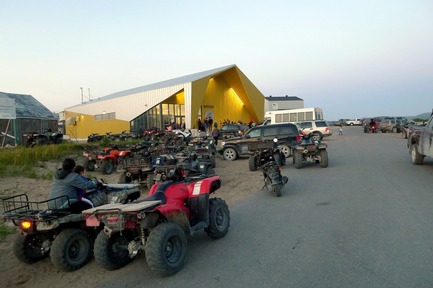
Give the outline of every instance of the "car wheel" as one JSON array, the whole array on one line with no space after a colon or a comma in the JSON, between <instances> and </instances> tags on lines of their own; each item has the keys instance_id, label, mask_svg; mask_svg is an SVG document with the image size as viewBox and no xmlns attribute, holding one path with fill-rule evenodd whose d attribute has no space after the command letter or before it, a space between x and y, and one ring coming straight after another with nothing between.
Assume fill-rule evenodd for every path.
<instances>
[{"instance_id":1,"label":"car wheel","mask_svg":"<svg viewBox=\"0 0 433 288\"><path fill-rule=\"evenodd\" d=\"M238 156L236 150L234 148L228 147L230 148L225 148L223 152L223 156L225 160L233 161L237 159Z\"/></svg>"},{"instance_id":2,"label":"car wheel","mask_svg":"<svg viewBox=\"0 0 433 288\"><path fill-rule=\"evenodd\" d=\"M416 165L421 165L423 163L424 155L421 155L417 150L417 144L412 144L410 148L411 160L412 163Z\"/></svg>"},{"instance_id":3,"label":"car wheel","mask_svg":"<svg viewBox=\"0 0 433 288\"><path fill-rule=\"evenodd\" d=\"M285 144L280 146L281 148L281 153L282 151L287 159L289 157L292 156L292 150L290 146Z\"/></svg>"}]
</instances>

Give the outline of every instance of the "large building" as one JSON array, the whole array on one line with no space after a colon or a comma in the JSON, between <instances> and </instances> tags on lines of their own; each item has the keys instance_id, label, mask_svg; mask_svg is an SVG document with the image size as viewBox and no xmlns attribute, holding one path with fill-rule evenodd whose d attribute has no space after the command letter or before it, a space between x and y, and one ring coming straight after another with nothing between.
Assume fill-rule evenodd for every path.
<instances>
[{"instance_id":1,"label":"large building","mask_svg":"<svg viewBox=\"0 0 433 288\"><path fill-rule=\"evenodd\" d=\"M240 121L247 123L251 120L257 123L264 119L264 96L235 64L185 76L157 83L122 91L65 109L63 116L65 123L65 134L69 135L71 139L84 139L92 133L102 134L108 132L116 133L126 130L139 132L154 127L164 129L173 122L178 125L187 129L197 129L197 121L212 118L214 122L221 123L225 120Z\"/></svg>"}]
</instances>

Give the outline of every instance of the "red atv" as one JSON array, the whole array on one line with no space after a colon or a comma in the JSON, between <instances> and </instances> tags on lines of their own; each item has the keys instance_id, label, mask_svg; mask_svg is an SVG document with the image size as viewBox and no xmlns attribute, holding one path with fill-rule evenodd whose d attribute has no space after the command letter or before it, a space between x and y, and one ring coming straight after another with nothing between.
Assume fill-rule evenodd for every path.
<instances>
[{"instance_id":1,"label":"red atv","mask_svg":"<svg viewBox=\"0 0 433 288\"><path fill-rule=\"evenodd\" d=\"M131 155L131 151L129 150L120 150L117 145L115 145L111 147L104 148L104 151L98 155L97 156L99 165L101 168L101 173L104 174L110 174L114 171L118 164L120 157L127 157Z\"/></svg>"},{"instance_id":2,"label":"red atv","mask_svg":"<svg viewBox=\"0 0 433 288\"><path fill-rule=\"evenodd\" d=\"M94 251L96 263L108 270L112 270L120 268L131 262L133 257L143 250L146 255L146 259L150 268L161 275L166 276L177 273L183 266L187 245L186 234L192 235L203 228L211 238L217 239L224 237L228 231L230 220L230 214L226 202L220 198L209 198L210 194L220 188L221 182L219 176L190 178L182 179L178 168L174 177L167 181L153 185L147 199L124 205L105 205L84 211L87 226L99 227L103 223L105 228L99 233L95 242Z\"/></svg>"}]
</instances>

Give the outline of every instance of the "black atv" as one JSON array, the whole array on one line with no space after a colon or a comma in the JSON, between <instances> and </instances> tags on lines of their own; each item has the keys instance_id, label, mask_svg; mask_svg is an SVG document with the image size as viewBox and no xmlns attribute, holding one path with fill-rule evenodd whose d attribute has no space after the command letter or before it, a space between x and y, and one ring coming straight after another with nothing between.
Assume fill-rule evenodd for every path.
<instances>
[{"instance_id":1,"label":"black atv","mask_svg":"<svg viewBox=\"0 0 433 288\"><path fill-rule=\"evenodd\" d=\"M70 202L68 196L63 196L40 202L31 202L25 193L2 199L1 200L3 211L2 215L7 225L19 227L20 231L13 244L13 252L17 259L25 263L32 264L44 258L49 255L54 266L64 271L74 271L85 265L92 255L93 243L100 229L86 227L84 215L73 210L74 204ZM140 197L141 193L137 185L107 184L100 189L87 193L85 197L92 201L95 207L109 203L124 203L131 202Z\"/></svg>"}]
</instances>

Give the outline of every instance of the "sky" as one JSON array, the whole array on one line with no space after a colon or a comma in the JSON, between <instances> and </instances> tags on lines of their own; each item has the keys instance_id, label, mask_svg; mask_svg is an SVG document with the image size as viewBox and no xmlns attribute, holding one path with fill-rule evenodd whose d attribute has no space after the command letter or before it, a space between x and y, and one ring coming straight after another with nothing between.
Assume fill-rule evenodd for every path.
<instances>
[{"instance_id":1,"label":"sky","mask_svg":"<svg viewBox=\"0 0 433 288\"><path fill-rule=\"evenodd\" d=\"M387 115L392 116L413 116L430 111L433 107L433 0L369 0L347 1L320 0L246 1L194 1L190 0L128 1L46 1L42 0L14 1L0 0L0 92L30 94L52 111L58 112L82 102L82 92L84 100L95 99L117 92L228 65L235 64L265 96L296 96L304 100L304 107L321 107L327 120Z\"/></svg>"}]
</instances>

